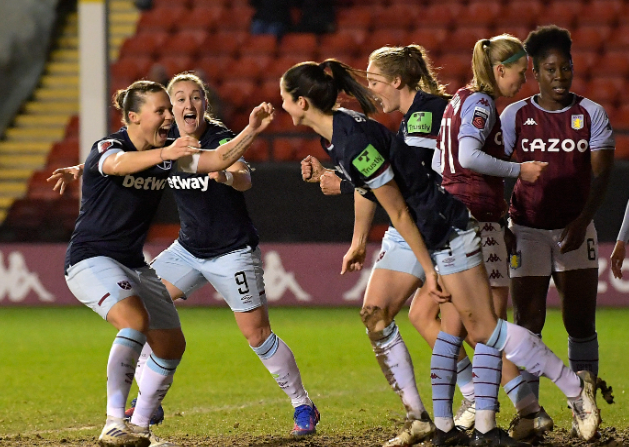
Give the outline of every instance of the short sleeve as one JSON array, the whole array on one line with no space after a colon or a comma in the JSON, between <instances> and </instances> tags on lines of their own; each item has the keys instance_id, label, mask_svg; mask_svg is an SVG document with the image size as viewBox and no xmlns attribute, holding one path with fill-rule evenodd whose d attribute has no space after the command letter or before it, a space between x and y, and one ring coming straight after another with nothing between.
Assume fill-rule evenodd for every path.
<instances>
[{"instance_id":1,"label":"short sleeve","mask_svg":"<svg viewBox=\"0 0 629 447\"><path fill-rule=\"evenodd\" d=\"M520 101L506 107L500 117L501 121L502 136L505 154L510 157L513 153L516 140L517 140L516 127L516 120L517 112L527 103L524 101Z\"/></svg>"},{"instance_id":2,"label":"short sleeve","mask_svg":"<svg viewBox=\"0 0 629 447\"><path fill-rule=\"evenodd\" d=\"M496 120L496 113L493 101L489 96L483 93L472 93L464 102L461 107L460 118L461 116L461 123L458 138L459 140L466 137L471 137L477 139L483 144L493 128Z\"/></svg>"},{"instance_id":3,"label":"short sleeve","mask_svg":"<svg viewBox=\"0 0 629 447\"><path fill-rule=\"evenodd\" d=\"M382 154L373 144L369 143L365 147L352 157L351 163L353 168L358 174L361 180L373 189L380 187L392 180L394 176L389 160L385 158Z\"/></svg>"},{"instance_id":4,"label":"short sleeve","mask_svg":"<svg viewBox=\"0 0 629 447\"><path fill-rule=\"evenodd\" d=\"M110 156L120 152L124 152L122 144L119 140L111 139L105 139L107 140L102 140L95 144L96 156L95 158L90 161L95 162L99 173L103 176L108 176L103 171L103 166L106 159ZM88 167L89 170L92 167Z\"/></svg>"},{"instance_id":5,"label":"short sleeve","mask_svg":"<svg viewBox=\"0 0 629 447\"><path fill-rule=\"evenodd\" d=\"M591 132L589 145L592 151L609 149L607 150L614 150L616 145L612 128L608 117L603 107L600 105L588 99L584 99L581 104L589 113L591 118Z\"/></svg>"}]
</instances>

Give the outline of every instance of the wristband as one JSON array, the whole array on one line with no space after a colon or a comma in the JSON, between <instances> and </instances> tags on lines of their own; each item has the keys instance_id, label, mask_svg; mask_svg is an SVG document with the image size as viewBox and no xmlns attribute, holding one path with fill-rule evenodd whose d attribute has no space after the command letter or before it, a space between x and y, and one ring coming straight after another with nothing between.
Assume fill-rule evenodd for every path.
<instances>
[{"instance_id":1,"label":"wristband","mask_svg":"<svg viewBox=\"0 0 629 447\"><path fill-rule=\"evenodd\" d=\"M229 171L224 171L224 172L226 179L224 183L225 184L232 187L234 179L233 174L233 173Z\"/></svg>"}]
</instances>

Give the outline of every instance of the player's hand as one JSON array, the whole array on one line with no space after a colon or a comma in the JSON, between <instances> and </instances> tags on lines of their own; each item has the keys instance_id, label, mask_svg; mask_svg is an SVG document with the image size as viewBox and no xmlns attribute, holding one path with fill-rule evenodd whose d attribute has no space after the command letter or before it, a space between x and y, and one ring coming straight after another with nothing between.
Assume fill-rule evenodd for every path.
<instances>
[{"instance_id":1,"label":"player's hand","mask_svg":"<svg viewBox=\"0 0 629 447\"><path fill-rule=\"evenodd\" d=\"M265 102L263 102L252 110L249 119L249 126L257 133L259 133L266 129L272 121L274 117L274 108L272 104Z\"/></svg>"},{"instance_id":2,"label":"player's hand","mask_svg":"<svg viewBox=\"0 0 629 447\"><path fill-rule=\"evenodd\" d=\"M622 267L626 254L626 247L624 241L617 241L613 250L612 254L610 258L611 262L611 267L614 277L618 279L623 279Z\"/></svg>"},{"instance_id":3,"label":"player's hand","mask_svg":"<svg viewBox=\"0 0 629 447\"><path fill-rule=\"evenodd\" d=\"M218 183L225 183L227 179L226 177L225 170L220 170L222 171L214 171L209 173L208 175L210 179L214 180Z\"/></svg>"},{"instance_id":4,"label":"player's hand","mask_svg":"<svg viewBox=\"0 0 629 447\"><path fill-rule=\"evenodd\" d=\"M520 174L519 176L522 180L533 183L533 182L537 181L544 169L548 166L547 162L534 161L525 162L520 164Z\"/></svg>"},{"instance_id":5,"label":"player's hand","mask_svg":"<svg viewBox=\"0 0 629 447\"><path fill-rule=\"evenodd\" d=\"M200 144L197 139L189 136L183 136L176 139L172 144L161 149L160 155L163 160L176 160L182 157L192 155L200 152Z\"/></svg>"},{"instance_id":6,"label":"player's hand","mask_svg":"<svg viewBox=\"0 0 629 447\"><path fill-rule=\"evenodd\" d=\"M342 266L341 275L345 274L347 272L359 271L363 268L366 256L366 246L364 245L356 246L352 245L343 258L343 262Z\"/></svg>"},{"instance_id":7,"label":"player's hand","mask_svg":"<svg viewBox=\"0 0 629 447\"><path fill-rule=\"evenodd\" d=\"M79 179L79 178L83 173L84 164L80 164L75 166L56 169L52 174L47 180L47 182L56 181L55 185L53 187L53 191L59 190L60 195L63 195L67 186L71 183Z\"/></svg>"},{"instance_id":8,"label":"player's hand","mask_svg":"<svg viewBox=\"0 0 629 447\"><path fill-rule=\"evenodd\" d=\"M428 292L435 302L439 304L451 301L451 296L445 287L443 283L442 277L434 271L426 274L426 279L422 288L426 288L427 292Z\"/></svg>"},{"instance_id":9,"label":"player's hand","mask_svg":"<svg viewBox=\"0 0 629 447\"><path fill-rule=\"evenodd\" d=\"M317 158L309 155L301 161L301 174L304 181L312 183L316 183L320 181L320 177L326 170Z\"/></svg>"},{"instance_id":10,"label":"player's hand","mask_svg":"<svg viewBox=\"0 0 629 447\"><path fill-rule=\"evenodd\" d=\"M324 195L337 195L341 194L341 189L340 187L342 179L334 172L327 169L320 177L320 187Z\"/></svg>"},{"instance_id":11,"label":"player's hand","mask_svg":"<svg viewBox=\"0 0 629 447\"><path fill-rule=\"evenodd\" d=\"M577 218L566 226L561 234L559 244L561 254L566 253L578 249L583 244L588 226L590 222Z\"/></svg>"}]
</instances>

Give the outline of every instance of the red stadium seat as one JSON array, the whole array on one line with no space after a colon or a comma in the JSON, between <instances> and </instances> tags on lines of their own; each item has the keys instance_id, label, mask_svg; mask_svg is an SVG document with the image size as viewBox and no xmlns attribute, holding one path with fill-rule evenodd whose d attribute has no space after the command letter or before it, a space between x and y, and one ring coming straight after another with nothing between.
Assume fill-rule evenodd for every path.
<instances>
[{"instance_id":1,"label":"red stadium seat","mask_svg":"<svg viewBox=\"0 0 629 447\"><path fill-rule=\"evenodd\" d=\"M268 55L275 56L277 51L277 39L272 35L251 35L243 42L240 51L241 55Z\"/></svg>"},{"instance_id":2,"label":"red stadium seat","mask_svg":"<svg viewBox=\"0 0 629 447\"><path fill-rule=\"evenodd\" d=\"M485 39L492 37L493 35L488 28L482 26L478 27L472 26L467 27L462 27L454 29L446 39L443 53L458 52L466 54L471 61L474 45L478 40Z\"/></svg>"},{"instance_id":3,"label":"red stadium seat","mask_svg":"<svg viewBox=\"0 0 629 447\"><path fill-rule=\"evenodd\" d=\"M432 55L436 55L443 47L448 32L445 29L434 28L430 29L417 29L408 33L405 38L407 44L416 44L425 48L429 53L429 57Z\"/></svg>"},{"instance_id":4,"label":"red stadium seat","mask_svg":"<svg viewBox=\"0 0 629 447\"><path fill-rule=\"evenodd\" d=\"M579 73L579 75L586 77L590 75L590 71L595 65L600 56L598 52L594 51L582 50L572 50L572 56L574 71Z\"/></svg>"},{"instance_id":5,"label":"red stadium seat","mask_svg":"<svg viewBox=\"0 0 629 447\"><path fill-rule=\"evenodd\" d=\"M592 25L582 26L571 32L573 42L572 47L573 51L583 50L592 51L598 51L602 48L604 43L611 33L611 28L606 26Z\"/></svg>"},{"instance_id":6,"label":"red stadium seat","mask_svg":"<svg viewBox=\"0 0 629 447\"><path fill-rule=\"evenodd\" d=\"M268 139L259 137L253 141L250 148L246 152L244 156L247 162L264 162L270 160L270 145Z\"/></svg>"},{"instance_id":7,"label":"red stadium seat","mask_svg":"<svg viewBox=\"0 0 629 447\"><path fill-rule=\"evenodd\" d=\"M625 85L624 77L619 76L615 77L595 78L590 80L587 86L587 93L585 96L596 102L618 103L620 100L620 96L623 89L623 85Z\"/></svg>"},{"instance_id":8,"label":"red stadium seat","mask_svg":"<svg viewBox=\"0 0 629 447\"><path fill-rule=\"evenodd\" d=\"M148 71L153 62L149 57L123 57L110 66L110 73L112 77L128 79L134 80L143 77Z\"/></svg>"},{"instance_id":9,"label":"red stadium seat","mask_svg":"<svg viewBox=\"0 0 629 447\"><path fill-rule=\"evenodd\" d=\"M208 32L201 30L183 30L176 33L167 40L160 51L160 55L187 55L194 58L197 54L201 45L207 38L209 34Z\"/></svg>"},{"instance_id":10,"label":"red stadium seat","mask_svg":"<svg viewBox=\"0 0 629 447\"><path fill-rule=\"evenodd\" d=\"M312 33L288 33L284 35L279 43L278 50L278 55L283 56L296 55L300 56L305 60L316 60L318 57L319 46L317 36Z\"/></svg>"},{"instance_id":11,"label":"red stadium seat","mask_svg":"<svg viewBox=\"0 0 629 447\"><path fill-rule=\"evenodd\" d=\"M449 75L445 70L439 75L439 79L442 84L446 86L446 91L450 94L454 94L458 89L463 87L470 79L466 77Z\"/></svg>"},{"instance_id":12,"label":"red stadium seat","mask_svg":"<svg viewBox=\"0 0 629 447\"><path fill-rule=\"evenodd\" d=\"M471 79L472 75L471 64L471 55L452 53L454 54L446 54L441 56L436 62L436 66L441 67L441 72L444 76L446 75L453 78L460 78L464 77Z\"/></svg>"},{"instance_id":13,"label":"red stadium seat","mask_svg":"<svg viewBox=\"0 0 629 447\"><path fill-rule=\"evenodd\" d=\"M187 12L180 22L176 24L180 30L202 30L208 32L214 30L217 24L226 10L222 5L216 5L212 6L208 5L209 6L202 6L196 7Z\"/></svg>"},{"instance_id":14,"label":"red stadium seat","mask_svg":"<svg viewBox=\"0 0 629 447\"><path fill-rule=\"evenodd\" d=\"M79 134L80 123L78 115L72 115L69 120L66 126L64 138L78 138Z\"/></svg>"},{"instance_id":15,"label":"red stadium seat","mask_svg":"<svg viewBox=\"0 0 629 447\"><path fill-rule=\"evenodd\" d=\"M282 133L292 133L297 132L297 128L293 125L292 117L286 112L282 110L277 110L273 121L269 127L269 132L281 134Z\"/></svg>"},{"instance_id":16,"label":"red stadium seat","mask_svg":"<svg viewBox=\"0 0 629 447\"><path fill-rule=\"evenodd\" d=\"M377 29L366 38L365 47L372 50L386 46L401 46L406 44L406 33L401 29Z\"/></svg>"},{"instance_id":17,"label":"red stadium seat","mask_svg":"<svg viewBox=\"0 0 629 447\"><path fill-rule=\"evenodd\" d=\"M125 40L120 51L120 57L140 56L141 57L154 57L160 50L169 37L169 33L162 31L151 31L137 34Z\"/></svg>"},{"instance_id":18,"label":"red stadium seat","mask_svg":"<svg viewBox=\"0 0 629 447\"><path fill-rule=\"evenodd\" d=\"M629 135L625 135L617 134L616 137L616 145L615 158L618 159L629 160Z\"/></svg>"},{"instance_id":19,"label":"red stadium seat","mask_svg":"<svg viewBox=\"0 0 629 447\"><path fill-rule=\"evenodd\" d=\"M493 25L498 18L499 20L502 9L502 5L500 3L493 0L471 0L467 7L458 14L455 18L456 26L484 26L489 27Z\"/></svg>"},{"instance_id":20,"label":"red stadium seat","mask_svg":"<svg viewBox=\"0 0 629 447\"><path fill-rule=\"evenodd\" d=\"M233 6L231 10L226 11L221 17L220 21L217 25L217 29L234 31L235 30L248 31L250 27L251 19L253 15L253 8L246 6Z\"/></svg>"},{"instance_id":21,"label":"red stadium seat","mask_svg":"<svg viewBox=\"0 0 629 447\"><path fill-rule=\"evenodd\" d=\"M577 18L578 25L602 25L611 26L617 23L619 17L623 10L625 2L622 0L598 0L590 2L583 10Z\"/></svg>"},{"instance_id":22,"label":"red stadium seat","mask_svg":"<svg viewBox=\"0 0 629 447\"><path fill-rule=\"evenodd\" d=\"M625 25L620 26L615 30L613 31L609 38L605 43L605 48L607 51L614 50L618 50L629 51L629 22Z\"/></svg>"},{"instance_id":23,"label":"red stadium seat","mask_svg":"<svg viewBox=\"0 0 629 447\"><path fill-rule=\"evenodd\" d=\"M358 30L370 30L373 22L373 8L369 7L354 7L338 11L336 20L337 22L337 27L339 31Z\"/></svg>"},{"instance_id":24,"label":"red stadium seat","mask_svg":"<svg viewBox=\"0 0 629 447\"><path fill-rule=\"evenodd\" d=\"M200 57L226 56L235 57L238 53L238 51L243 42L247 37L246 33L236 32L219 32L219 33L207 35L204 41L200 44L198 53Z\"/></svg>"},{"instance_id":25,"label":"red stadium seat","mask_svg":"<svg viewBox=\"0 0 629 447\"><path fill-rule=\"evenodd\" d=\"M218 90L222 101L232 104L236 109L241 108L246 104L248 99L253 93L255 86L253 82L245 80L233 80L229 79L222 83Z\"/></svg>"},{"instance_id":26,"label":"red stadium seat","mask_svg":"<svg viewBox=\"0 0 629 447\"><path fill-rule=\"evenodd\" d=\"M152 9L161 9L178 8L182 7L187 8L191 7L191 2L188 0L178 0L176 3L171 0L152 0L151 5Z\"/></svg>"},{"instance_id":27,"label":"red stadium seat","mask_svg":"<svg viewBox=\"0 0 629 447\"><path fill-rule=\"evenodd\" d=\"M518 38L523 41L524 41L530 32L532 28L527 26L504 25L500 21L495 28L493 35L509 34Z\"/></svg>"},{"instance_id":28,"label":"red stadium seat","mask_svg":"<svg viewBox=\"0 0 629 447\"><path fill-rule=\"evenodd\" d=\"M611 50L604 54L591 69L591 75L596 77L617 76L625 76L629 75L629 53L624 50Z\"/></svg>"},{"instance_id":29,"label":"red stadium seat","mask_svg":"<svg viewBox=\"0 0 629 447\"><path fill-rule=\"evenodd\" d=\"M613 115L612 126L615 131L629 132L629 104L621 104L621 106L614 111ZM626 150L629 151L629 146L627 146Z\"/></svg>"},{"instance_id":30,"label":"red stadium seat","mask_svg":"<svg viewBox=\"0 0 629 447\"><path fill-rule=\"evenodd\" d=\"M571 29L577 17L581 12L583 8L583 3L579 0L554 0L549 5L548 3L537 24L539 25L556 24L557 26L564 27Z\"/></svg>"},{"instance_id":31,"label":"red stadium seat","mask_svg":"<svg viewBox=\"0 0 629 447\"><path fill-rule=\"evenodd\" d=\"M231 0L190 0L190 4L192 8L205 7L217 7L219 6L225 8L231 5Z\"/></svg>"},{"instance_id":32,"label":"red stadium seat","mask_svg":"<svg viewBox=\"0 0 629 447\"><path fill-rule=\"evenodd\" d=\"M303 58L296 56L285 56L276 59L269 67L263 75L264 79L275 79L279 84L279 80L282 75L290 68L298 63L303 62Z\"/></svg>"},{"instance_id":33,"label":"red stadium seat","mask_svg":"<svg viewBox=\"0 0 629 447\"><path fill-rule=\"evenodd\" d=\"M279 79L269 78L264 80L258 87L254 93L255 98L255 102L258 104L262 102L268 102L272 103L275 108L279 110L281 107L282 100L280 94Z\"/></svg>"},{"instance_id":34,"label":"red stadium seat","mask_svg":"<svg viewBox=\"0 0 629 447\"><path fill-rule=\"evenodd\" d=\"M378 11L374 19L374 25L375 29L389 28L402 29L412 29L416 23L415 21L420 9L415 6L408 4L401 4L397 5L392 5L387 8L382 9Z\"/></svg>"},{"instance_id":35,"label":"red stadium seat","mask_svg":"<svg viewBox=\"0 0 629 447\"><path fill-rule=\"evenodd\" d=\"M223 79L229 77L227 70L228 65L232 62L232 58L228 56L217 56L215 57L205 57L195 61L194 65L195 69L201 70L205 76L205 79L213 85L221 83Z\"/></svg>"},{"instance_id":36,"label":"red stadium seat","mask_svg":"<svg viewBox=\"0 0 629 447\"><path fill-rule=\"evenodd\" d=\"M295 161L303 159L308 155L312 155L320 159L324 159L325 161L327 155L321 146L318 139L310 139L295 137L282 137L273 139L273 161Z\"/></svg>"},{"instance_id":37,"label":"red stadium seat","mask_svg":"<svg viewBox=\"0 0 629 447\"><path fill-rule=\"evenodd\" d=\"M39 171L35 171L29 180L27 196L30 199L53 200L58 200L60 197L59 191L53 191L52 187L54 186L55 182L47 182L47 178L49 178L52 171L48 169ZM67 186L64 196L76 198L79 196L80 182L74 182ZM72 165L64 165L68 167Z\"/></svg>"},{"instance_id":38,"label":"red stadium seat","mask_svg":"<svg viewBox=\"0 0 629 447\"><path fill-rule=\"evenodd\" d=\"M452 3L436 2L438 3L431 4L427 7L422 9L421 13L417 15L416 22L416 29L433 28L447 28L453 25L463 7L460 3Z\"/></svg>"},{"instance_id":39,"label":"red stadium seat","mask_svg":"<svg viewBox=\"0 0 629 447\"><path fill-rule=\"evenodd\" d=\"M570 91L583 96L587 90L587 78L583 76L579 73L575 72Z\"/></svg>"},{"instance_id":40,"label":"red stadium seat","mask_svg":"<svg viewBox=\"0 0 629 447\"><path fill-rule=\"evenodd\" d=\"M40 200L18 199L12 205L3 224L3 229L9 229L13 231L17 231L20 236L23 232L23 237L19 237L19 240L28 240L28 233L39 230L44 221L45 217L50 211L50 202L46 200Z\"/></svg>"},{"instance_id":41,"label":"red stadium seat","mask_svg":"<svg viewBox=\"0 0 629 447\"><path fill-rule=\"evenodd\" d=\"M228 65L227 69L230 78L237 79L247 79L256 80L262 77L263 74L273 62L272 57L263 55L261 56L244 56L238 60L234 60Z\"/></svg>"},{"instance_id":42,"label":"red stadium seat","mask_svg":"<svg viewBox=\"0 0 629 447\"><path fill-rule=\"evenodd\" d=\"M47 162L49 164L53 163L57 164L61 164L65 166L71 166L77 164L79 160L79 140L77 136L73 138L68 138L62 141L54 143L52 149L48 155Z\"/></svg>"},{"instance_id":43,"label":"red stadium seat","mask_svg":"<svg viewBox=\"0 0 629 447\"><path fill-rule=\"evenodd\" d=\"M193 58L189 56L183 55L179 56L173 55L165 55L160 58L157 63L163 65L167 72L169 77L171 77L181 72L191 70L195 68L195 63Z\"/></svg>"},{"instance_id":44,"label":"red stadium seat","mask_svg":"<svg viewBox=\"0 0 629 447\"><path fill-rule=\"evenodd\" d=\"M512 0L505 3L505 6L496 23L499 26L507 28L511 26L532 28L535 23L539 21L539 17L541 17L544 6L541 0Z\"/></svg>"},{"instance_id":45,"label":"red stadium seat","mask_svg":"<svg viewBox=\"0 0 629 447\"><path fill-rule=\"evenodd\" d=\"M188 10L182 7L176 8L165 8L153 9L142 13L137 26L137 32L142 33L149 30L154 31L164 31L168 32L172 31L183 17L184 17Z\"/></svg>"},{"instance_id":46,"label":"red stadium seat","mask_svg":"<svg viewBox=\"0 0 629 447\"><path fill-rule=\"evenodd\" d=\"M335 58L341 60L345 60L355 56L358 51L358 45L351 33L344 32L342 33L328 34L321 36L320 53L320 59Z\"/></svg>"}]
</instances>

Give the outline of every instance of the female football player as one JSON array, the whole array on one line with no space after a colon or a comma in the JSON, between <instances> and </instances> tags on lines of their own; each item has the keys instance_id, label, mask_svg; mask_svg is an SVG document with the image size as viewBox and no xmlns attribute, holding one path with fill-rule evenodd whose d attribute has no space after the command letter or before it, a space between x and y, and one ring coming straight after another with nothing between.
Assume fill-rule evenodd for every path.
<instances>
[{"instance_id":1,"label":"female football player","mask_svg":"<svg viewBox=\"0 0 629 447\"><path fill-rule=\"evenodd\" d=\"M375 112L375 104L368 90L353 77L351 68L335 60L327 60L322 63L306 62L295 65L282 76L280 83L282 106L291 116L294 124L309 126L322 137L322 144L344 176L356 187L355 202L356 223L351 247L343 258L342 273L360 268L364 264L365 253L362 248L368 229L364 225L372 216L377 203L384 207L393 225L409 245L422 266L426 276L424 286L429 294L441 302L451 301L458 311L469 335L473 341L505 352L508 359L521 366L551 378L569 398L569 403L578 416L582 436L587 439L593 437L600 420L594 397L594 385L588 372L580 373L583 378L566 368L560 359L527 330L498 318L492 304L490 288L482 259L477 223L464 205L434 183L416 148L409 147L380 124L357 112L335 107L340 90L355 97L366 113ZM438 425L432 444L443 445L464 441L465 436L452 425ZM462 338L451 343L452 351L448 353L454 363L445 373L453 377ZM487 375L482 364L473 371L481 380ZM486 439L481 432L479 443L492 444L491 439ZM432 374L442 374L441 370L433 370ZM433 260L439 270L439 275L433 265Z\"/></svg>"},{"instance_id":2,"label":"female football player","mask_svg":"<svg viewBox=\"0 0 629 447\"><path fill-rule=\"evenodd\" d=\"M621 279L623 278L622 268L626 254L626 244L629 243L629 202L628 202L622 224L610 259L612 272L616 278Z\"/></svg>"},{"instance_id":3,"label":"female football player","mask_svg":"<svg viewBox=\"0 0 629 447\"><path fill-rule=\"evenodd\" d=\"M607 115L601 106L570 91L573 74L570 32L555 26L543 26L530 33L525 42L526 51L533 59L533 72L541 93L506 107L501 117L504 135L505 150L521 161L537 160L550 163L538 183L531 184L520 179L516 182L510 205L510 227L516 237L516 245L511 255L510 270L515 322L540 336L546 318L546 298L551 276L560 295L563 319L568 335L568 355L572 371L587 370L598 376L599 355L595 321L598 274L598 247L596 231L592 219L604 198L613 164L615 144L612 130Z\"/></svg>"}]
</instances>

